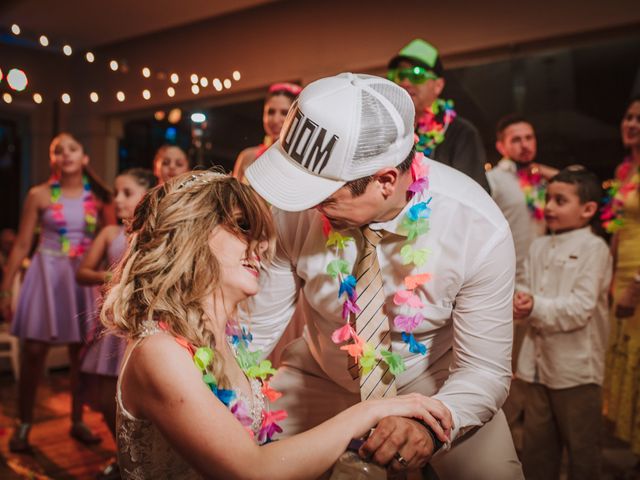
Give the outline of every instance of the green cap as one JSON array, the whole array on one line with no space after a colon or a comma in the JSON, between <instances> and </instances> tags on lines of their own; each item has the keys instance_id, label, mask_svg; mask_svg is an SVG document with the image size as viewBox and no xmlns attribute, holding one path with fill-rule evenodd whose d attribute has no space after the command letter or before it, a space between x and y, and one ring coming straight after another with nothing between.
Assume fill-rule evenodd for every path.
<instances>
[{"instance_id":1,"label":"green cap","mask_svg":"<svg viewBox=\"0 0 640 480\"><path fill-rule=\"evenodd\" d=\"M395 68L400 61L407 60L431 70L439 76L442 76L443 72L443 68L439 58L439 52L433 45L421 39L413 39L410 43L403 47L400 51L389 63L389 68Z\"/></svg>"}]
</instances>

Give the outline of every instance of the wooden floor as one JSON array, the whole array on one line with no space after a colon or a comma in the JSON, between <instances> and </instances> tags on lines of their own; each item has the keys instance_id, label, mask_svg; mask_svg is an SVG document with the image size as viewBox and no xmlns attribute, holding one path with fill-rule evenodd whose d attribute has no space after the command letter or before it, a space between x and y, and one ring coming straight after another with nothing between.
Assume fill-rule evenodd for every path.
<instances>
[{"instance_id":1,"label":"wooden floor","mask_svg":"<svg viewBox=\"0 0 640 480\"><path fill-rule=\"evenodd\" d=\"M17 387L10 374L0 374L0 479L92 479L114 457L115 447L114 442L100 415L86 408L85 421L95 433L102 437L102 443L96 446L86 446L69 437L70 419L70 396L68 392L68 373L64 370L52 372L46 377L38 393L35 415L35 421L30 434L30 441L33 447L33 454L13 454L8 451L8 441L15 426Z\"/></svg>"}]
</instances>

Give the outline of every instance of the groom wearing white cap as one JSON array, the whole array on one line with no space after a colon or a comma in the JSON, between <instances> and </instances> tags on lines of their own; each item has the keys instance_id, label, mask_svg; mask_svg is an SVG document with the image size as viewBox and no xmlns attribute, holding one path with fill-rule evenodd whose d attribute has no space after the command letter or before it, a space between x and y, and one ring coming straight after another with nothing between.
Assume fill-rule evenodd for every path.
<instances>
[{"instance_id":1,"label":"groom wearing white cap","mask_svg":"<svg viewBox=\"0 0 640 480\"><path fill-rule=\"evenodd\" d=\"M295 314L306 324L304 337L288 345L283 355L283 363L271 386L285 394L274 406L288 410L289 418L284 423L285 435L305 431L359 400L417 391L441 401L453 418L452 439L443 445L426 425L411 419L388 417L381 422L360 451L394 471L431 464L441 479L517 479L523 476L501 407L508 393L511 375L512 307L514 252L509 227L501 213L483 189L465 175L414 153L414 106L408 94L393 82L367 75L344 74L315 81L305 88L290 110L279 140L245 172L254 189L273 205L278 237L276 257L262 278L263 288L255 299L250 321L255 344L269 352Z\"/></svg>"}]
</instances>

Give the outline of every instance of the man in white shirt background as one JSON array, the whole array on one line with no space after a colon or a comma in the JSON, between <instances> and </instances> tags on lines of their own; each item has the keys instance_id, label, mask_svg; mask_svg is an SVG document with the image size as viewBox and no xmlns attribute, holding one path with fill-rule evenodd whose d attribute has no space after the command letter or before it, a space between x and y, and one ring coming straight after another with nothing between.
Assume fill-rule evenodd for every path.
<instances>
[{"instance_id":1,"label":"man in white shirt background","mask_svg":"<svg viewBox=\"0 0 640 480\"><path fill-rule=\"evenodd\" d=\"M498 479L522 479L522 472L501 406L507 396L511 377L512 303L515 257L508 223L485 191L466 175L439 163L413 155L414 106L408 94L390 81L367 75L342 74L310 83L292 106L278 141L247 169L247 177L254 189L272 204L278 233L277 254L262 279L263 289L255 298L249 319L255 344L268 354L294 315L306 325L304 336L287 346L272 386L284 394L273 407L287 409L289 417L283 424L285 435L303 431L364 398L416 391L439 400L451 413L454 426L450 441L434 456L440 445L424 425L412 419L389 417L381 421L360 451L395 471L429 461L441 479L477 478ZM350 280L355 284L351 315L343 299ZM374 390L366 390L369 379L378 375ZM373 356L376 360L367 368L362 360ZM334 246L346 238L342 249ZM370 334L364 333L376 322Z\"/></svg>"},{"instance_id":2,"label":"man in white shirt background","mask_svg":"<svg viewBox=\"0 0 640 480\"><path fill-rule=\"evenodd\" d=\"M502 157L496 166L487 173L492 197L504 214L511 228L516 254L516 281L522 281L523 265L531 244L534 239L544 234L546 226L543 215L544 202L547 180L557 173L557 169L534 162L537 155L537 141L533 124L525 117L518 114L509 114L500 119L496 128L496 148ZM513 381L509 397L504 407L508 422L512 428L521 421L524 410L525 395L518 380ZM517 367L517 359L526 328L521 321L515 320L514 325L514 340L512 360L514 373Z\"/></svg>"}]
</instances>

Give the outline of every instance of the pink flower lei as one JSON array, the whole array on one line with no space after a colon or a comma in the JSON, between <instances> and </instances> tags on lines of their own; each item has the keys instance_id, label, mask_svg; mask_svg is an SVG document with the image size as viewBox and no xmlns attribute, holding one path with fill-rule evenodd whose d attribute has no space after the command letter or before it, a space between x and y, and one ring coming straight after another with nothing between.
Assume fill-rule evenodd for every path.
<instances>
[{"instance_id":1,"label":"pink flower lei","mask_svg":"<svg viewBox=\"0 0 640 480\"><path fill-rule=\"evenodd\" d=\"M392 374L397 376L406 369L401 355L383 348L378 350L358 336L355 327L355 316L361 311L357 303L356 280L352 273L352 266L342 258L345 247L355 239L334 231L327 219L323 216L323 231L327 239L326 246L334 251L338 257L327 264L326 272L339 282L338 298L343 298L342 315L345 325L335 330L332 335L332 340L359 364L363 374L369 373L379 359L387 364ZM418 287L429 281L432 275L424 272L407 276L404 280L404 288L397 291L393 299L394 304L403 308L404 312L394 318L394 326L402 331L402 339L407 345L410 352L425 355L427 350L426 346L415 339L413 332L425 319L420 310L425 306L418 293ZM400 252L403 265L423 266L428 259L430 252L427 248L417 249L413 245L418 237L428 232L431 210L429 197L426 201L420 202L409 208L402 221L401 228L407 239ZM409 198L428 190L428 166L423 163L424 155L419 152L415 155L411 168L413 182L408 189Z\"/></svg>"}]
</instances>

